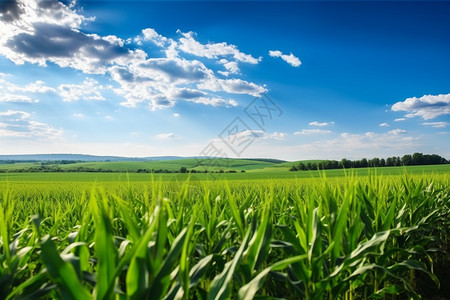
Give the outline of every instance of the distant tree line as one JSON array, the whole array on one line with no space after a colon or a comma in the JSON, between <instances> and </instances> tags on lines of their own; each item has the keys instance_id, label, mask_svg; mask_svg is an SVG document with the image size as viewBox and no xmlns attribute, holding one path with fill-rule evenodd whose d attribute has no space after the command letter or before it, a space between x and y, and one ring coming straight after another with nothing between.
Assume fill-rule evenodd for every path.
<instances>
[{"instance_id":1,"label":"distant tree line","mask_svg":"<svg viewBox=\"0 0 450 300\"><path fill-rule=\"evenodd\" d=\"M309 162L305 163L301 162L297 165L293 165L289 171L317 170L318 169L324 170L328 169L357 168L375 167L396 166L425 165L449 164L450 161L436 154L425 154L417 152L411 155L408 154L401 157L397 156L389 157L385 159L383 158L376 158L368 159L364 158L360 160L349 160L344 158L339 161L333 160L327 160L316 162Z\"/></svg>"},{"instance_id":2,"label":"distant tree line","mask_svg":"<svg viewBox=\"0 0 450 300\"><path fill-rule=\"evenodd\" d=\"M186 167L182 167L178 170L158 169L148 169L126 170L117 170L98 168L92 168L80 166L69 169L63 169L58 166L60 165L49 165L42 163L41 165L37 165L26 168L18 169L0 169L0 173L29 173L52 172L91 172L110 173L114 172L121 173L119 172L126 173L236 173L239 171L233 170L219 170L215 171L209 170L201 170L187 169ZM67 164L72 163L67 161L62 161L62 164ZM244 173L245 171L244 169L239 172Z\"/></svg>"},{"instance_id":3,"label":"distant tree line","mask_svg":"<svg viewBox=\"0 0 450 300\"><path fill-rule=\"evenodd\" d=\"M31 160L0 160L0 164L7 164L26 163L39 163L42 165L55 165L72 164L76 163L85 162L81 160L51 160L47 161Z\"/></svg>"},{"instance_id":4,"label":"distant tree line","mask_svg":"<svg viewBox=\"0 0 450 300\"><path fill-rule=\"evenodd\" d=\"M0 160L0 164L8 164L25 163L35 163L40 161L34 160Z\"/></svg>"},{"instance_id":5,"label":"distant tree line","mask_svg":"<svg viewBox=\"0 0 450 300\"><path fill-rule=\"evenodd\" d=\"M55 161L45 161L41 162L41 165L60 165L73 164L82 162L84 161L78 160L57 160Z\"/></svg>"}]
</instances>

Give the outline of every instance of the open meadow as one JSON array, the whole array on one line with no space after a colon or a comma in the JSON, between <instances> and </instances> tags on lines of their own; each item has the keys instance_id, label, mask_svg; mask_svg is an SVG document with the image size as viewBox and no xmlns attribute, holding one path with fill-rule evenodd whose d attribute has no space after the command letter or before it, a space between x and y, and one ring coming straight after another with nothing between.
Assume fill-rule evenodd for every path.
<instances>
[{"instance_id":1,"label":"open meadow","mask_svg":"<svg viewBox=\"0 0 450 300\"><path fill-rule=\"evenodd\" d=\"M447 270L450 266L448 256L450 232L450 173L448 165L418 167L347 170L345 176L343 170L292 172L270 169L243 173L203 174L69 173L0 173L0 299L188 299L327 299L396 298L431 298L449 294Z\"/></svg>"}]
</instances>

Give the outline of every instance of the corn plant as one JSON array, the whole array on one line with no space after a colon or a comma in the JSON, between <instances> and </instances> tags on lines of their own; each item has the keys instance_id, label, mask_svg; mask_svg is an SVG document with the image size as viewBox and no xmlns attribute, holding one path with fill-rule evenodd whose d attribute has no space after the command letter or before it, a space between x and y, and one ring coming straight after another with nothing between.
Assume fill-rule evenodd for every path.
<instances>
[{"instance_id":1,"label":"corn plant","mask_svg":"<svg viewBox=\"0 0 450 300\"><path fill-rule=\"evenodd\" d=\"M367 177L350 176L339 179L283 180L164 182L154 178L148 182L121 184L108 183L84 184L73 183L23 186L11 184L2 185L0 204L0 299L279 299L384 299L399 296L418 299L424 296L417 285L417 276L426 276L439 288L439 278L435 275L436 263L448 262L450 195L448 175L386 177L373 174Z\"/></svg>"}]
</instances>

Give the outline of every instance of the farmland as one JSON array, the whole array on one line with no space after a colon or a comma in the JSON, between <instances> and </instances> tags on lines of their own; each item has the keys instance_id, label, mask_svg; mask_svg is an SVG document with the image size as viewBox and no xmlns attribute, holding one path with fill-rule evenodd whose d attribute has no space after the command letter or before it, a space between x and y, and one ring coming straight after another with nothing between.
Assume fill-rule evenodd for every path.
<instances>
[{"instance_id":1,"label":"farmland","mask_svg":"<svg viewBox=\"0 0 450 300\"><path fill-rule=\"evenodd\" d=\"M381 298L396 295L415 298L445 295L448 290L445 271L449 266L448 255L450 219L450 178L448 165L368 169L359 169L354 172L340 170L289 172L282 168L270 168L232 174L179 174L73 173L0 173L0 277L0 298L13 299L37 298L92 299L225 299L229 298L250 299L254 297L296 299L334 299Z\"/></svg>"}]
</instances>

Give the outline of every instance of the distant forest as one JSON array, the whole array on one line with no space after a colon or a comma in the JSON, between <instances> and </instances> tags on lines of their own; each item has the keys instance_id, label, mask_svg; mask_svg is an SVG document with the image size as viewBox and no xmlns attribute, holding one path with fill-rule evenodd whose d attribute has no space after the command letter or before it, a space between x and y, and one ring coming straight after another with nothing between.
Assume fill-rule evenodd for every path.
<instances>
[{"instance_id":1,"label":"distant forest","mask_svg":"<svg viewBox=\"0 0 450 300\"><path fill-rule=\"evenodd\" d=\"M308 163L301 162L291 167L289 171L296 171L315 170L319 169L323 170L328 169L341 169L375 167L398 166L423 165L427 165L448 164L450 161L436 154L431 154L415 153L411 155L408 154L401 157L397 156L389 157L385 159L383 158L376 158L368 159L364 158L360 160L349 160L344 158L339 161L333 160L327 160L316 162L306 162Z\"/></svg>"}]
</instances>

